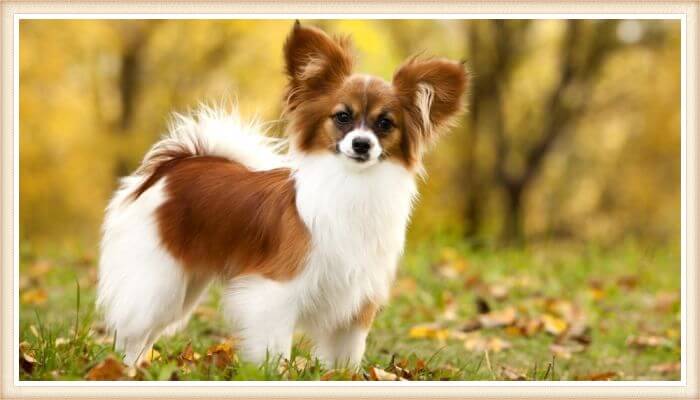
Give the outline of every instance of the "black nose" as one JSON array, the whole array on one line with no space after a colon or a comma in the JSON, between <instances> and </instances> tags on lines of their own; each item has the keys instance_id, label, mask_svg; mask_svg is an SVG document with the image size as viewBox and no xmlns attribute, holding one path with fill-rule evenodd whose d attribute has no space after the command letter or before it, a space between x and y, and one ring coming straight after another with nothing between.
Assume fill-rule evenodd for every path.
<instances>
[{"instance_id":1,"label":"black nose","mask_svg":"<svg viewBox=\"0 0 700 400\"><path fill-rule=\"evenodd\" d=\"M357 137L352 140L352 149L358 154L363 154L361 155L367 154L369 150L371 147L371 143L369 139L367 138Z\"/></svg>"}]
</instances>

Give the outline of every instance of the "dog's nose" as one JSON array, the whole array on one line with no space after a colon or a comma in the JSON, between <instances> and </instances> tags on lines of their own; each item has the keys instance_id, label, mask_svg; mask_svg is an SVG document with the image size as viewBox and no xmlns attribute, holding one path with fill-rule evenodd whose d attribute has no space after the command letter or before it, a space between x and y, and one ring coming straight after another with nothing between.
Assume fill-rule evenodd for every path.
<instances>
[{"instance_id":1,"label":"dog's nose","mask_svg":"<svg viewBox=\"0 0 700 400\"><path fill-rule=\"evenodd\" d=\"M352 149L354 150L356 154L361 155L367 154L369 150L371 147L371 143L369 139L361 137L357 137L352 140Z\"/></svg>"}]
</instances>

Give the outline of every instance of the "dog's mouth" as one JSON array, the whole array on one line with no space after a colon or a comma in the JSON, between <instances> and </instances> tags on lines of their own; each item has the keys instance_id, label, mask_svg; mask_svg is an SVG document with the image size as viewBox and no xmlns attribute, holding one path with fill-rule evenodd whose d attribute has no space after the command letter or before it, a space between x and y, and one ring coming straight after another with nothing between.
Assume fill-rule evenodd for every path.
<instances>
[{"instance_id":1,"label":"dog's mouth","mask_svg":"<svg viewBox=\"0 0 700 400\"><path fill-rule=\"evenodd\" d=\"M363 163L369 160L369 155L348 155L346 154L347 157L359 163Z\"/></svg>"}]
</instances>

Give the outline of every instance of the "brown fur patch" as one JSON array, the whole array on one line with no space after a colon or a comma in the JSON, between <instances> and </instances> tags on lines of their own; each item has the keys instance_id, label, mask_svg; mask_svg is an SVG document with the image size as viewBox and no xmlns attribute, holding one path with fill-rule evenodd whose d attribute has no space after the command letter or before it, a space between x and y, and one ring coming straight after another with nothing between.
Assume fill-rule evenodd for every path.
<instances>
[{"instance_id":1,"label":"brown fur patch","mask_svg":"<svg viewBox=\"0 0 700 400\"><path fill-rule=\"evenodd\" d=\"M227 277L250 273L258 273L271 279L286 280L295 276L300 270L309 248L310 234L297 212L295 201L295 188L288 169L278 169L266 171L251 171L239 163L216 157L205 156L176 160L161 166L166 169L159 174L165 178L165 191L167 199L156 211L162 243L168 251L183 263L188 272L196 274L215 274Z\"/></svg>"},{"instance_id":2,"label":"brown fur patch","mask_svg":"<svg viewBox=\"0 0 700 400\"><path fill-rule=\"evenodd\" d=\"M302 103L327 93L351 73L353 62L350 50L350 41L346 38L332 38L322 31L312 27L303 27L297 22L294 26L284 45L284 55L287 74L289 78L285 106L286 112L291 112Z\"/></svg>"},{"instance_id":3,"label":"brown fur patch","mask_svg":"<svg viewBox=\"0 0 700 400\"><path fill-rule=\"evenodd\" d=\"M468 83L468 74L463 64L446 59L434 58L422 59L418 57L412 57L398 69L393 78L393 83L412 126L411 130L422 134L423 138L427 140L433 140L435 135L442 127L447 126L463 107L463 99ZM431 99L423 104L421 96L426 96ZM426 114L429 120L424 121Z\"/></svg>"},{"instance_id":4,"label":"brown fur patch","mask_svg":"<svg viewBox=\"0 0 700 400\"><path fill-rule=\"evenodd\" d=\"M363 328L368 329L370 328L378 310L378 306L374 302L366 301L358 313L353 319L353 323Z\"/></svg>"}]
</instances>

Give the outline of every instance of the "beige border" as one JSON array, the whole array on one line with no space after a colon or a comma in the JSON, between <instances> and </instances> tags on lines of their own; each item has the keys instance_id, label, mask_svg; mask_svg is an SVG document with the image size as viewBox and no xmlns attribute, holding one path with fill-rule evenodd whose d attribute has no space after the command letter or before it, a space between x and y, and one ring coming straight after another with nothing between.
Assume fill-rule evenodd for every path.
<instances>
[{"instance_id":1,"label":"beige border","mask_svg":"<svg viewBox=\"0 0 700 400\"><path fill-rule=\"evenodd\" d=\"M492 4L484 2L405 1L388 3L361 1L335 1L330 4L317 1L295 2L243 2L239 3L179 1L175 2L63 1L0 1L2 28L2 158L2 288L0 299L2 344L0 398L51 398L128 396L145 397L208 397L237 396L275 398L296 396L311 397L343 396L362 397L451 397L482 396L490 398L541 397L568 397L601 398L617 396L624 398L698 398L697 361L700 357L696 344L698 329L697 307L699 298L697 289L698 241L697 218L698 127L696 110L698 102L698 40L699 5L694 1L615 1L565 2L505 1ZM13 18L16 13L308 13L375 13L390 14L397 11L419 15L425 13L667 13L686 14L686 92L687 100L685 157L687 161L686 192L686 298L686 387L664 387L606 386L577 387L569 386L545 387L510 386L430 387L405 386L399 387L331 387L327 386L303 387L276 386L258 387L22 387L14 386L13 329L13 174L18 173L13 168L13 100Z\"/></svg>"}]
</instances>

